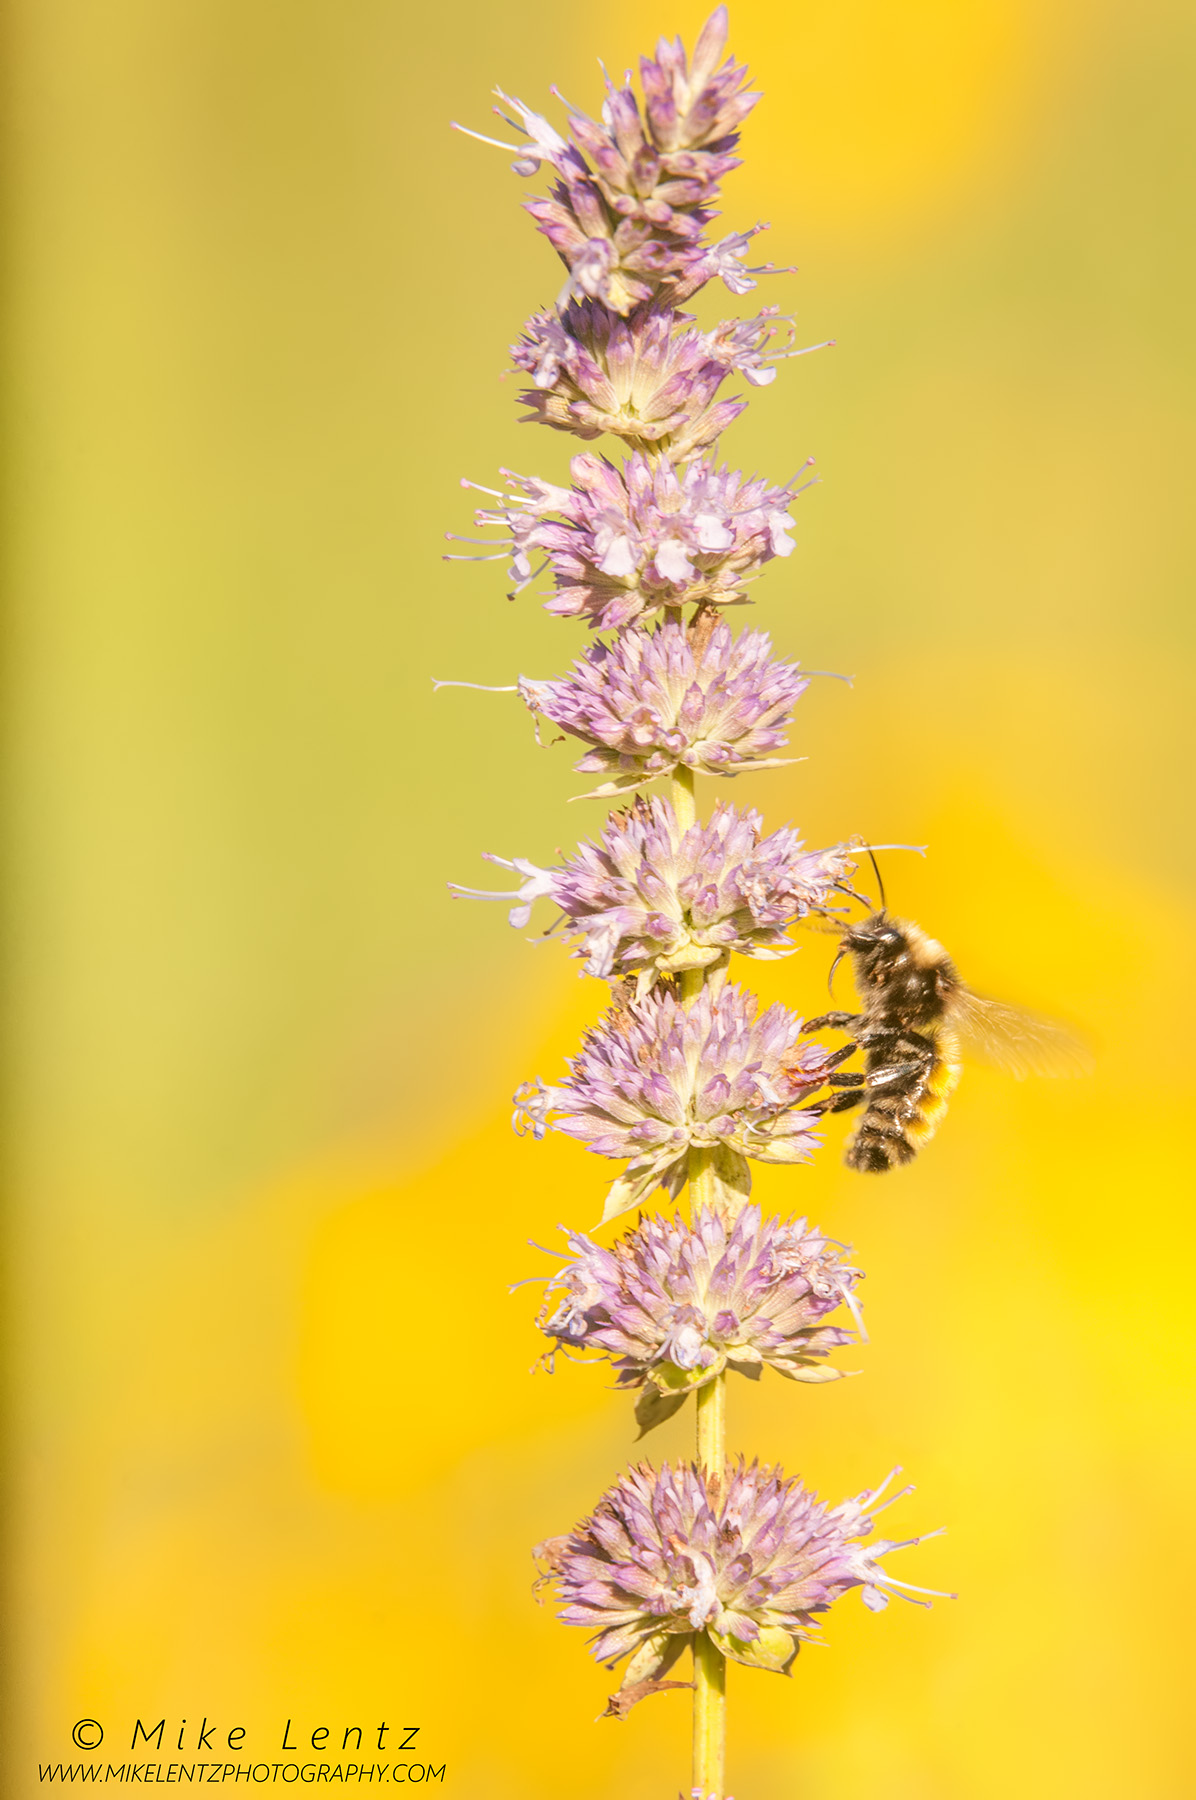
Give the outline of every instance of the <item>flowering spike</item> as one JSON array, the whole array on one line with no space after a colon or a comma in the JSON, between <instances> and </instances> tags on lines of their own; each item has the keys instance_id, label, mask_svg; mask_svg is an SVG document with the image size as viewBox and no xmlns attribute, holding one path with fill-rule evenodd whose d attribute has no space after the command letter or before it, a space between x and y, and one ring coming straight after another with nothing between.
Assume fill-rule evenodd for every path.
<instances>
[{"instance_id":1,"label":"flowering spike","mask_svg":"<svg viewBox=\"0 0 1196 1800\"><path fill-rule=\"evenodd\" d=\"M538 1323L549 1345L540 1361L605 1359L634 1402L641 1437L694 1398L696 1461L631 1468L573 1533L541 1544L542 1582L555 1585L565 1622L589 1628L597 1659L625 1669L604 1716L622 1717L645 1696L691 1687L694 1710L692 1800L725 1800L725 1663L786 1672L821 1614L852 1586L870 1611L932 1592L886 1573L880 1558L917 1543L872 1538L874 1517L912 1490L882 1486L832 1508L779 1469L726 1458L726 1378L773 1370L800 1384L831 1383L846 1374L833 1353L866 1336L849 1252L802 1221L768 1216L750 1200L752 1162L801 1165L816 1153L822 1116L869 1099L869 1116L901 1126L913 1072L926 1082L925 1040L913 1032L867 1042L866 1068L847 1068L857 1045L825 1050L783 1004L766 1007L728 980L730 960L787 957L799 920L843 936L862 840L810 851L790 826L767 831L761 813L722 801L700 814L695 780L782 767L795 705L815 673L777 656L763 630L731 631L724 609L747 604L766 565L795 551L793 503L812 483L810 457L783 486L730 467L718 446L753 392L775 384L780 363L834 343L796 345L794 319L774 305L702 329L685 306L711 280L742 297L777 267L754 259L762 223L713 235L723 179L738 166L739 130L760 97L728 49L728 12L717 6L692 49L667 36L620 81L606 69L596 117L562 97L563 130L500 89L496 111L516 142L469 133L514 155L513 171L547 178L522 204L564 265L557 304L532 316L511 352L525 418L593 446L572 456L567 486L504 469L502 489L462 480L484 498L473 517L482 537L445 534L478 550L448 560L506 563L510 599L547 572L546 609L593 632L566 674L499 687L435 680L434 685L518 693L529 711L581 747L575 770L598 781L586 798L633 796L587 840L551 865L484 852L516 885L495 892L449 883L453 898L502 900L520 930L541 898L554 909L542 938L558 934L588 974L611 984L611 1004L556 1083L526 1081L515 1094L514 1129L537 1139L557 1130L619 1167L604 1199L603 1226L662 1189L689 1212L641 1217L612 1240L564 1226L569 1258L550 1278Z\"/></svg>"}]
</instances>

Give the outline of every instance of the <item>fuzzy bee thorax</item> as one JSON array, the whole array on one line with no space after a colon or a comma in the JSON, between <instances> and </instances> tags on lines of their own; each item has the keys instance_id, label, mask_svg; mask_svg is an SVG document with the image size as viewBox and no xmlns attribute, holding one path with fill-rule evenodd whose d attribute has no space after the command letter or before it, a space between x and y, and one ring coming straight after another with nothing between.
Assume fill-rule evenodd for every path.
<instances>
[{"instance_id":1,"label":"fuzzy bee thorax","mask_svg":"<svg viewBox=\"0 0 1196 1800\"><path fill-rule=\"evenodd\" d=\"M845 933L844 943L852 958L855 980L868 1018L873 1024L883 1021L901 1027L925 1031L941 1023L948 998L958 984L958 976L943 947L915 924L878 912Z\"/></svg>"}]
</instances>

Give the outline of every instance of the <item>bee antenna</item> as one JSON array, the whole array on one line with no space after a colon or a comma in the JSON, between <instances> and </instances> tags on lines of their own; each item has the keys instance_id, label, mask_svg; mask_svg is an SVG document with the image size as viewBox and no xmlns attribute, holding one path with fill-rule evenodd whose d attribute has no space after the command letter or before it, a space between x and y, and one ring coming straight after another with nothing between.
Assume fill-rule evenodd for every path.
<instances>
[{"instance_id":1,"label":"bee antenna","mask_svg":"<svg viewBox=\"0 0 1196 1800\"><path fill-rule=\"evenodd\" d=\"M847 953L846 946L841 945L832 963L828 976L828 993L833 994L833 981L835 973L840 962Z\"/></svg>"},{"instance_id":2,"label":"bee antenna","mask_svg":"<svg viewBox=\"0 0 1196 1800\"><path fill-rule=\"evenodd\" d=\"M871 847L867 847L867 853L871 862L876 878L880 900L880 911L885 911L887 907L884 885L875 855Z\"/></svg>"},{"instance_id":3,"label":"bee antenna","mask_svg":"<svg viewBox=\"0 0 1196 1800\"><path fill-rule=\"evenodd\" d=\"M841 893L872 911L871 902L866 897L860 894L844 880L831 884L834 890Z\"/></svg>"}]
</instances>

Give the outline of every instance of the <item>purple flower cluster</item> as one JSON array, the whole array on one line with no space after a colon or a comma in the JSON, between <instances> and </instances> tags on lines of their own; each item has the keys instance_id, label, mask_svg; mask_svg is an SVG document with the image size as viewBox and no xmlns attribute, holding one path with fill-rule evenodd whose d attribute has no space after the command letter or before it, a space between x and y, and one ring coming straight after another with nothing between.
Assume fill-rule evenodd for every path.
<instances>
[{"instance_id":1,"label":"purple flower cluster","mask_svg":"<svg viewBox=\"0 0 1196 1800\"><path fill-rule=\"evenodd\" d=\"M668 800L639 798L630 809L608 816L599 844L584 843L562 867L544 870L522 858L506 859L488 854L486 858L525 877L519 889L493 894L452 885L452 891L463 897L514 900L509 919L515 927L526 927L534 900L544 896L560 908L559 929L585 963L587 974L614 980L635 975L640 998L659 977L725 962L731 951L757 958L776 958L794 951L786 927L811 913L827 914L835 891L852 873L855 864L848 846L808 852L793 829L784 827L765 837L761 815L720 802L708 821L682 829Z\"/></svg>"},{"instance_id":2,"label":"purple flower cluster","mask_svg":"<svg viewBox=\"0 0 1196 1800\"><path fill-rule=\"evenodd\" d=\"M642 109L629 82L618 88L609 79L600 121L569 106L570 142L522 102L499 92L498 117L528 141L498 146L515 151L514 171L528 176L547 164L556 178L547 197L530 198L524 204L567 268L568 275L562 299L585 295L619 314L662 295L680 303L717 276L735 293L748 292L760 270L745 267L752 232L731 234L712 247L702 242L722 178L737 166L738 127L760 97L745 90L747 71L730 58L722 62L727 40L727 10L720 6L701 31L691 65L680 42L660 41L655 59L641 58Z\"/></svg>"},{"instance_id":3,"label":"purple flower cluster","mask_svg":"<svg viewBox=\"0 0 1196 1800\"><path fill-rule=\"evenodd\" d=\"M557 587L546 609L561 616L580 616L597 629L625 626L655 611L699 602L714 605L743 601L745 587L774 556L788 556L794 547L790 508L798 487L775 488L704 460L691 462L683 470L635 451L621 468L589 453L576 456L571 463L573 486L567 490L504 471L518 492L504 497L504 506L477 511L478 525L499 527L512 545L511 577L518 590L534 577L531 552L542 552Z\"/></svg>"},{"instance_id":4,"label":"purple flower cluster","mask_svg":"<svg viewBox=\"0 0 1196 1800\"><path fill-rule=\"evenodd\" d=\"M576 764L577 772L605 777L591 797L610 797L681 769L724 777L783 765L775 753L787 744L785 728L810 678L795 664L774 659L768 634L749 630L734 638L726 621L706 615L707 629L693 630L667 619L652 629L629 628L609 643L595 641L565 677L554 681L520 678L519 692L530 710L590 747Z\"/></svg>"},{"instance_id":5,"label":"purple flower cluster","mask_svg":"<svg viewBox=\"0 0 1196 1800\"><path fill-rule=\"evenodd\" d=\"M868 1541L892 1474L881 1486L831 1508L782 1469L741 1462L724 1475L711 1475L690 1464L634 1467L614 1483L594 1510L571 1534L539 1545L537 1554L562 1603L561 1621L590 1630L592 1655L610 1668L630 1656L623 1682L625 1690L660 1678L697 1634L705 1632L723 1655L750 1667L785 1673L805 1639L817 1641L818 1617L851 1588L860 1587L869 1610L883 1610L891 1592L925 1593L883 1571L879 1558L925 1539Z\"/></svg>"},{"instance_id":6,"label":"purple flower cluster","mask_svg":"<svg viewBox=\"0 0 1196 1800\"><path fill-rule=\"evenodd\" d=\"M843 1249L799 1220L764 1219L758 1206L749 1203L732 1222L713 1209L698 1209L690 1226L680 1218L644 1217L608 1251L580 1232L565 1233L573 1259L548 1282L546 1302L538 1323L560 1350L599 1352L618 1370L618 1385L681 1401L689 1391L708 1384L727 1368L757 1376L764 1365L798 1381L825 1382L842 1374L824 1362L828 1352L851 1341L851 1332L824 1322L843 1303L858 1317L853 1291L861 1272L845 1262ZM657 1422L658 1408L651 1407L646 1424Z\"/></svg>"},{"instance_id":7,"label":"purple flower cluster","mask_svg":"<svg viewBox=\"0 0 1196 1800\"><path fill-rule=\"evenodd\" d=\"M534 386L519 396L530 409L526 422L539 422L589 440L609 432L634 449L663 451L680 463L712 444L746 407L744 399L715 399L728 375L738 372L753 386L768 385L776 376L775 360L791 353L792 330L780 351L765 354L780 320L777 308L764 308L755 319L725 322L707 333L695 328L691 315L654 303L639 309L626 319L591 301L579 301L559 312L534 315L511 353L516 368L530 375Z\"/></svg>"},{"instance_id":8,"label":"purple flower cluster","mask_svg":"<svg viewBox=\"0 0 1196 1800\"><path fill-rule=\"evenodd\" d=\"M736 1210L751 1189L747 1158L771 1164L809 1161L815 1147L817 1115L805 1107L828 1073L827 1053L821 1045L801 1040L802 1021L778 1003L758 1014L756 998L733 986L707 987L688 1007L670 990L657 990L638 1002L612 1008L585 1039L565 1081L552 1088L540 1081L524 1084L516 1095L516 1125L541 1138L550 1127L578 1139L596 1154L628 1162L609 1190L603 1217L606 1221L640 1203L659 1184L675 1198L687 1180L690 1149L711 1150L718 1191L725 1207Z\"/></svg>"}]
</instances>

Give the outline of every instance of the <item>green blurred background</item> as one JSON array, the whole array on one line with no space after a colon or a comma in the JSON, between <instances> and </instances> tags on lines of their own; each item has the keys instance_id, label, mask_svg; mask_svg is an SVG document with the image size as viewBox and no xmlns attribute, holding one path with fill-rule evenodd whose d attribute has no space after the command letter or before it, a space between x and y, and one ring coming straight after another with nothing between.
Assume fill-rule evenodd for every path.
<instances>
[{"instance_id":1,"label":"green blurred background","mask_svg":"<svg viewBox=\"0 0 1196 1800\"><path fill-rule=\"evenodd\" d=\"M10 861L14 1507L9 1792L34 1792L33 1760L68 1757L74 1720L98 1718L122 1756L131 1719L217 1717L267 1755L283 1729L411 1721L460 1800L657 1800L688 1784L685 1697L654 1699L623 1724L593 1724L610 1680L529 1595L529 1545L584 1513L631 1452L631 1417L597 1370L532 1376L534 1292L504 1286L546 1265L525 1240L596 1219L606 1170L564 1140L535 1147L508 1132L508 1094L535 1070L550 1077L603 997L555 948L530 949L496 909L449 905L444 880L482 881L481 849L547 860L602 818L511 698L431 690L429 675L497 682L560 671L584 634L504 595L501 568L444 565L440 532L469 527L459 476L565 469L568 442L518 425L504 349L559 281L502 155L447 131L450 116L485 130L493 82L541 106L553 81L583 106L658 33L701 23L692 0L591 9L249 0L15 0L10 10ZM1196 1789L1187 1707L1194 1454L1191 1405L1192 838L1185 757L1190 549L1193 13L1175 0L866 0L814 9L738 0L731 39L767 90L728 193L728 228L770 218L772 257L802 268L761 292L839 348L787 366L724 443L733 463L781 478L814 452L823 481L799 502L799 552L767 573L753 616L808 665L853 673L801 702L793 768L720 790L825 843L854 832L933 847L886 863L890 901L942 937L976 986L1077 1020L1100 1050L1088 1082L1024 1084L969 1070L942 1134L911 1169L873 1185L837 1163L761 1175L759 1195L852 1241L869 1276L862 1379L823 1391L738 1384L730 1437L840 1498L902 1461L920 1488L893 1526L952 1528L899 1571L962 1598L873 1618L849 1597L790 1681L733 1671L730 1788L743 1800L1178 1797ZM824 1006L827 942L749 981L807 1011ZM659 1433L654 1455L686 1453L688 1420Z\"/></svg>"}]
</instances>

